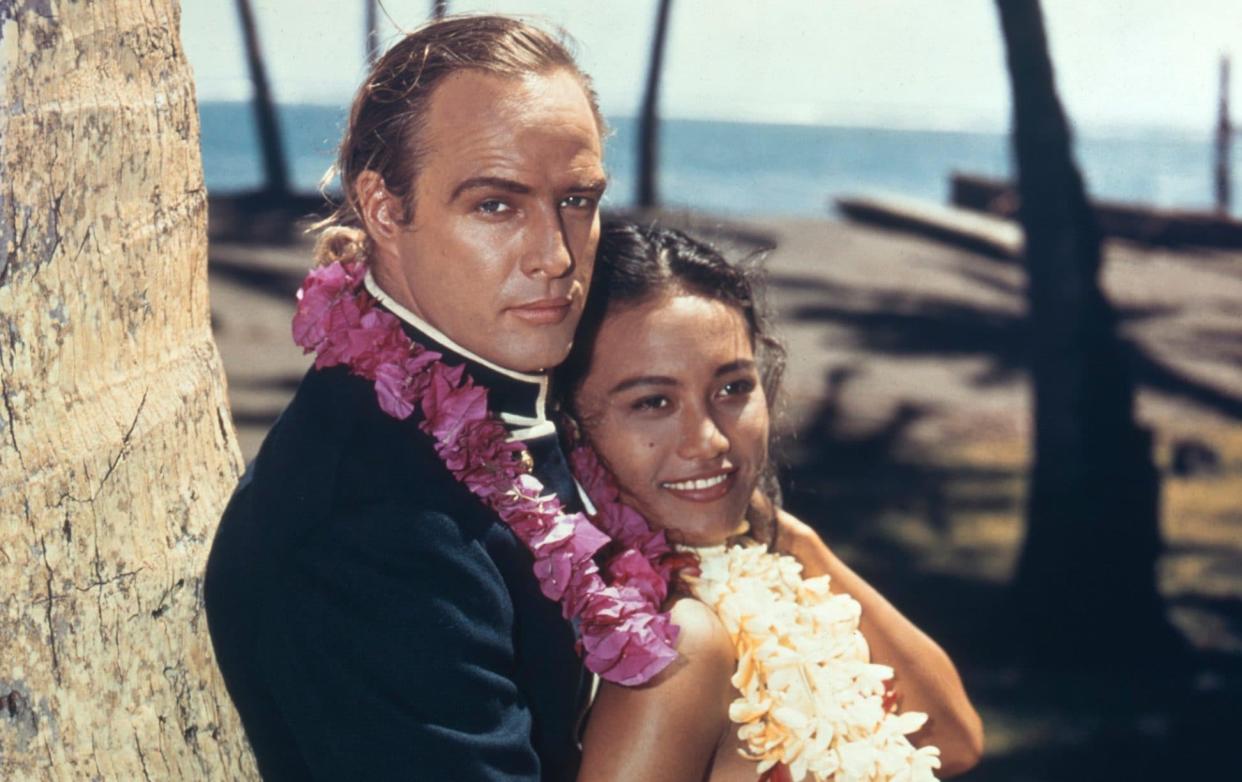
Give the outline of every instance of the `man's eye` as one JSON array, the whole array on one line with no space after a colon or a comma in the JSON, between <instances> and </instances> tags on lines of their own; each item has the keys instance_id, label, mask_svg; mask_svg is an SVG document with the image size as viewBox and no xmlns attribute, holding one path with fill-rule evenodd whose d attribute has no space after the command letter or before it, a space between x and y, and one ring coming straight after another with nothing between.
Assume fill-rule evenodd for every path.
<instances>
[{"instance_id":1,"label":"man's eye","mask_svg":"<svg viewBox=\"0 0 1242 782\"><path fill-rule=\"evenodd\" d=\"M479 203L476 207L476 211L490 215L501 214L511 210L510 206L504 202L498 199L489 199Z\"/></svg>"},{"instance_id":2,"label":"man's eye","mask_svg":"<svg viewBox=\"0 0 1242 782\"><path fill-rule=\"evenodd\" d=\"M639 411L643 411L658 410L666 408L670 405L670 400L664 396L654 395L635 400L630 406L632 410Z\"/></svg>"},{"instance_id":3,"label":"man's eye","mask_svg":"<svg viewBox=\"0 0 1242 782\"><path fill-rule=\"evenodd\" d=\"M595 199L587 196L579 195L572 195L561 200L560 205L563 208L576 209L592 209L595 205Z\"/></svg>"}]
</instances>

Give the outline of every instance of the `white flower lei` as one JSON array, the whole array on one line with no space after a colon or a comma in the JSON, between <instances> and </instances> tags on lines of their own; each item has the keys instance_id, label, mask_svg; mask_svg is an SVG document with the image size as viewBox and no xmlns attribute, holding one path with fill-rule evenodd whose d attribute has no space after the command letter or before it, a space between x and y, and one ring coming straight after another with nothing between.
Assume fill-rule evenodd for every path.
<instances>
[{"instance_id":1,"label":"white flower lei","mask_svg":"<svg viewBox=\"0 0 1242 782\"><path fill-rule=\"evenodd\" d=\"M830 593L828 575L803 580L802 567L793 557L771 553L756 542L692 549L701 559L701 575L684 578L695 597L714 609L734 641L739 663L731 682L743 696L732 703L728 713L745 745L740 754L758 762L760 775L779 762L786 765L794 782L810 778L819 782L920 782L937 779L932 772L940 766L938 747L915 748L906 736L923 726L928 716L921 712L893 713L884 708L885 682L894 675L891 667L871 663L868 645L859 628L861 605L849 595Z\"/></svg>"}]
</instances>

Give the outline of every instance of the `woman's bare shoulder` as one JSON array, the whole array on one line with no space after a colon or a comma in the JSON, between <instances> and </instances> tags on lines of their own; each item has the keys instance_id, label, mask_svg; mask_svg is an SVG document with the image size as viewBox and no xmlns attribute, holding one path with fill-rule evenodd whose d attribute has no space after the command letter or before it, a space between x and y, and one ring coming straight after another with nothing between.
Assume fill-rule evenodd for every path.
<instances>
[{"instance_id":1,"label":"woman's bare shoulder","mask_svg":"<svg viewBox=\"0 0 1242 782\"><path fill-rule=\"evenodd\" d=\"M602 682L590 715L583 744L584 754L579 779L638 779L658 782L703 778L704 769L709 768L729 724L728 705L734 696L730 679L735 669L734 648L724 626L709 607L692 597L678 597L666 605L679 629L676 645L678 658L647 684L631 687Z\"/></svg>"},{"instance_id":2,"label":"woman's bare shoulder","mask_svg":"<svg viewBox=\"0 0 1242 782\"><path fill-rule=\"evenodd\" d=\"M701 601L691 596L675 597L670 609L671 620L679 629L676 648L682 659L673 668L687 666L693 669L692 678L701 681L727 679L731 677L736 666L736 650L727 630L713 609Z\"/></svg>"}]
</instances>

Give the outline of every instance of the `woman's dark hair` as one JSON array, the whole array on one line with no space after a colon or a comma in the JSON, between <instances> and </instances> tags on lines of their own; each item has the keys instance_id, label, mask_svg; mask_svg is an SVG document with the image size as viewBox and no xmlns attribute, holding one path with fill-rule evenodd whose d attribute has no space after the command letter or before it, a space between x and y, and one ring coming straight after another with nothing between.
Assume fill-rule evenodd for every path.
<instances>
[{"instance_id":1,"label":"woman's dark hair","mask_svg":"<svg viewBox=\"0 0 1242 782\"><path fill-rule=\"evenodd\" d=\"M556 372L554 385L561 410L576 417L573 399L591 369L591 361L598 332L607 315L618 308L634 306L663 295L689 292L736 308L746 321L770 411L777 400L786 355L782 344L768 333L759 293L760 281L756 272L746 264L729 263L716 249L678 230L653 226L643 227L627 221L607 221L602 228L593 279L571 353ZM761 487L774 502L780 498L774 471L769 466L761 479Z\"/></svg>"},{"instance_id":2,"label":"woman's dark hair","mask_svg":"<svg viewBox=\"0 0 1242 782\"><path fill-rule=\"evenodd\" d=\"M759 296L759 281L755 272L745 265L730 263L714 248L678 230L653 226L643 227L631 222L612 220L602 226L593 280L571 353L556 372L556 385L562 408L573 412L572 399L590 370L595 341L600 327L608 313L616 308L634 306L658 296L673 293L691 293L732 306L743 315L755 350L765 391L771 405L776 399L784 366L784 346L768 334Z\"/></svg>"}]
</instances>

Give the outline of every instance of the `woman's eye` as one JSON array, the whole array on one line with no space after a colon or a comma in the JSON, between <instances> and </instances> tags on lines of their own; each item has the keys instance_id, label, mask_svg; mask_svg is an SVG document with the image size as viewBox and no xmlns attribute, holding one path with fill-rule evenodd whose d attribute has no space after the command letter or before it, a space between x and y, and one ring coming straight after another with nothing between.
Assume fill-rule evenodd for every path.
<instances>
[{"instance_id":1,"label":"woman's eye","mask_svg":"<svg viewBox=\"0 0 1242 782\"><path fill-rule=\"evenodd\" d=\"M637 411L650 411L659 410L669 407L670 401L667 397L655 395L638 399L631 403L631 409Z\"/></svg>"},{"instance_id":2,"label":"woman's eye","mask_svg":"<svg viewBox=\"0 0 1242 782\"><path fill-rule=\"evenodd\" d=\"M511 207L503 201L496 199L489 199L479 203L476 207L476 211L486 214L491 215L501 214L511 210Z\"/></svg>"},{"instance_id":3,"label":"woman's eye","mask_svg":"<svg viewBox=\"0 0 1242 782\"><path fill-rule=\"evenodd\" d=\"M756 384L754 380L746 378L732 381L724 385L720 390L719 395L725 397L737 396L751 393L755 390Z\"/></svg>"}]
</instances>

